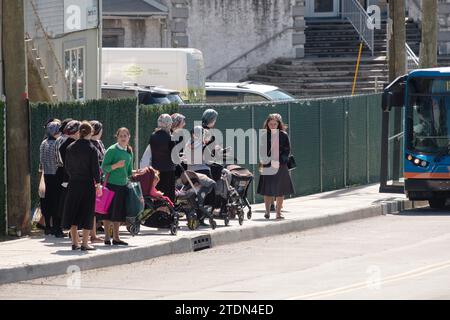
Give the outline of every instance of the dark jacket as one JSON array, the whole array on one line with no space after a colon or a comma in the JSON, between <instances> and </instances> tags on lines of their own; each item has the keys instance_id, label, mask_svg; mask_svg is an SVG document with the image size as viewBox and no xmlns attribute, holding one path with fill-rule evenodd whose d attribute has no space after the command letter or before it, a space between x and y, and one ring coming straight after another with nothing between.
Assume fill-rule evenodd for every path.
<instances>
[{"instance_id":1,"label":"dark jacket","mask_svg":"<svg viewBox=\"0 0 450 320\"><path fill-rule=\"evenodd\" d=\"M291 152L291 149L290 142L288 134L284 131L280 130L279 133L279 159L280 165L286 165L288 162L289 156ZM263 141L262 142L261 147L266 148L267 152L267 156L270 157L271 155L271 135L266 132L263 137ZM265 167L271 167L270 163L265 165L263 166ZM266 144L263 144L265 140Z\"/></svg>"},{"instance_id":2,"label":"dark jacket","mask_svg":"<svg viewBox=\"0 0 450 320\"><path fill-rule=\"evenodd\" d=\"M172 141L170 133L164 130L158 130L151 135L149 143L151 148L152 156L152 167L159 171L175 171L175 166L172 160L171 154L173 149L175 145L175 141Z\"/></svg>"},{"instance_id":3,"label":"dark jacket","mask_svg":"<svg viewBox=\"0 0 450 320\"><path fill-rule=\"evenodd\" d=\"M64 142L59 148L59 152L61 162L62 160L63 167L58 167L57 172L58 182L60 183L67 182L69 181L69 177L66 170L65 166L66 156L66 151L69 145L75 141L75 139L69 138L67 138Z\"/></svg>"},{"instance_id":4,"label":"dark jacket","mask_svg":"<svg viewBox=\"0 0 450 320\"><path fill-rule=\"evenodd\" d=\"M96 149L89 140L81 139L69 145L66 152L65 167L69 177L69 181L91 181L96 183L100 183L100 169L98 159L98 154Z\"/></svg>"}]
</instances>

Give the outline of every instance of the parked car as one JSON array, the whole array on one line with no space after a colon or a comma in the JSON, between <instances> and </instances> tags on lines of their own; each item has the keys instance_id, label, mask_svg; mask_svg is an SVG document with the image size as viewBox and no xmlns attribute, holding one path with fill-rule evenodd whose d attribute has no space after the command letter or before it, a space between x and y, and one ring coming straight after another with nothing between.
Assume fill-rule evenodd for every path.
<instances>
[{"instance_id":1,"label":"parked car","mask_svg":"<svg viewBox=\"0 0 450 320\"><path fill-rule=\"evenodd\" d=\"M294 97L274 86L250 82L235 83L223 82L206 82L205 86L206 92L206 103L231 103L254 102L281 101L286 101L295 100Z\"/></svg>"},{"instance_id":2,"label":"parked car","mask_svg":"<svg viewBox=\"0 0 450 320\"><path fill-rule=\"evenodd\" d=\"M162 105L174 103L183 104L183 101L179 95L178 91L160 87L154 86L140 86L136 84L111 85L105 84L101 87L102 94L102 98L107 99L114 99L128 97L136 97L136 91L140 92L139 93L139 103L147 105L157 104Z\"/></svg>"}]
</instances>

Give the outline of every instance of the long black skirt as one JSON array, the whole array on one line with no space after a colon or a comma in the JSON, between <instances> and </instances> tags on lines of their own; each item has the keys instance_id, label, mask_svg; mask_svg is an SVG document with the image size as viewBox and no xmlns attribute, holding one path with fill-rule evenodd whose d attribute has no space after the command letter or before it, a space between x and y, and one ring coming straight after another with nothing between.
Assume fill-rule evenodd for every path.
<instances>
[{"instance_id":1,"label":"long black skirt","mask_svg":"<svg viewBox=\"0 0 450 320\"><path fill-rule=\"evenodd\" d=\"M71 181L68 186L65 200L63 218L62 224L65 229L69 229L73 226L77 226L82 229L92 230L93 225L93 221L95 206L96 193L93 181Z\"/></svg>"},{"instance_id":2,"label":"long black skirt","mask_svg":"<svg viewBox=\"0 0 450 320\"><path fill-rule=\"evenodd\" d=\"M108 220L112 222L125 222L127 214L126 209L127 186L121 186L107 183L107 188L115 193L107 215L103 215L103 220Z\"/></svg>"},{"instance_id":3,"label":"long black skirt","mask_svg":"<svg viewBox=\"0 0 450 320\"><path fill-rule=\"evenodd\" d=\"M58 183L56 175L44 175L45 185L45 198L41 202L41 210L43 215L45 219L46 226L52 227L51 220L54 228L60 228L60 223L61 215L59 212L59 206L60 188L58 187Z\"/></svg>"},{"instance_id":4,"label":"long black skirt","mask_svg":"<svg viewBox=\"0 0 450 320\"><path fill-rule=\"evenodd\" d=\"M166 196L170 198L174 203L175 199L175 171L161 171L160 174L160 180L156 187L157 190L162 192Z\"/></svg>"},{"instance_id":5,"label":"long black skirt","mask_svg":"<svg viewBox=\"0 0 450 320\"><path fill-rule=\"evenodd\" d=\"M287 165L280 165L280 166L276 174L272 175L260 175L257 191L258 194L265 196L270 196L277 197L286 196L294 193L294 189Z\"/></svg>"}]
</instances>

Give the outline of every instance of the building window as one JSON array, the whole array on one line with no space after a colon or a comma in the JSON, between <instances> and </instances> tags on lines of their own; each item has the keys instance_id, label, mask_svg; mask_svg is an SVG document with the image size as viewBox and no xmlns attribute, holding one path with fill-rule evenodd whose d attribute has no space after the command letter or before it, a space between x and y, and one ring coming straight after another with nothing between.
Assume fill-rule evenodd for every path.
<instances>
[{"instance_id":1,"label":"building window","mask_svg":"<svg viewBox=\"0 0 450 320\"><path fill-rule=\"evenodd\" d=\"M104 28L102 32L103 43L102 46L105 47L124 47L124 40L125 30L122 28Z\"/></svg>"},{"instance_id":2,"label":"building window","mask_svg":"<svg viewBox=\"0 0 450 320\"><path fill-rule=\"evenodd\" d=\"M73 48L65 51L65 76L71 91L72 95L75 100L84 100L85 96L85 68L84 63L85 59L84 54L84 47L77 48Z\"/></svg>"}]
</instances>

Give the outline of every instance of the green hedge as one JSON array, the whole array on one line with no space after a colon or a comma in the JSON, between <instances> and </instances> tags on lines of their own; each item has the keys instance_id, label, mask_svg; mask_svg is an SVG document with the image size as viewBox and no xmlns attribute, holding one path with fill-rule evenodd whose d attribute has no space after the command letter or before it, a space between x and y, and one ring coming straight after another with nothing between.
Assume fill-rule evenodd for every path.
<instances>
[{"instance_id":1,"label":"green hedge","mask_svg":"<svg viewBox=\"0 0 450 320\"><path fill-rule=\"evenodd\" d=\"M115 134L117 129L121 127L128 127L132 136L130 143L133 146L135 142L136 114L136 99L131 99L94 100L83 102L68 102L55 104L47 103L37 103L31 105L31 173L32 195L32 207L38 206L39 200L38 196L39 162L39 147L44 137L45 131L43 126L49 118L57 118L62 120L68 118L72 118L78 120L97 120L103 123L104 128L102 140L107 147L115 143ZM156 126L156 121L160 114L177 112L178 108L176 105L162 106L149 106L141 105L139 108L139 158L145 149L150 134Z\"/></svg>"},{"instance_id":2,"label":"green hedge","mask_svg":"<svg viewBox=\"0 0 450 320\"><path fill-rule=\"evenodd\" d=\"M37 103L31 105L31 167L32 207L36 206L39 202L38 193L38 183L39 175L38 171L39 165L39 148L45 134L44 125L48 118L57 118L62 120L68 118L79 120L97 120L103 123L104 130L102 139L106 147L114 143L114 139L115 131L120 127L126 127L130 129L132 135L134 135L136 108L136 99L121 99L119 100L94 100L83 102L70 102L54 104L46 103Z\"/></svg>"}]
</instances>

